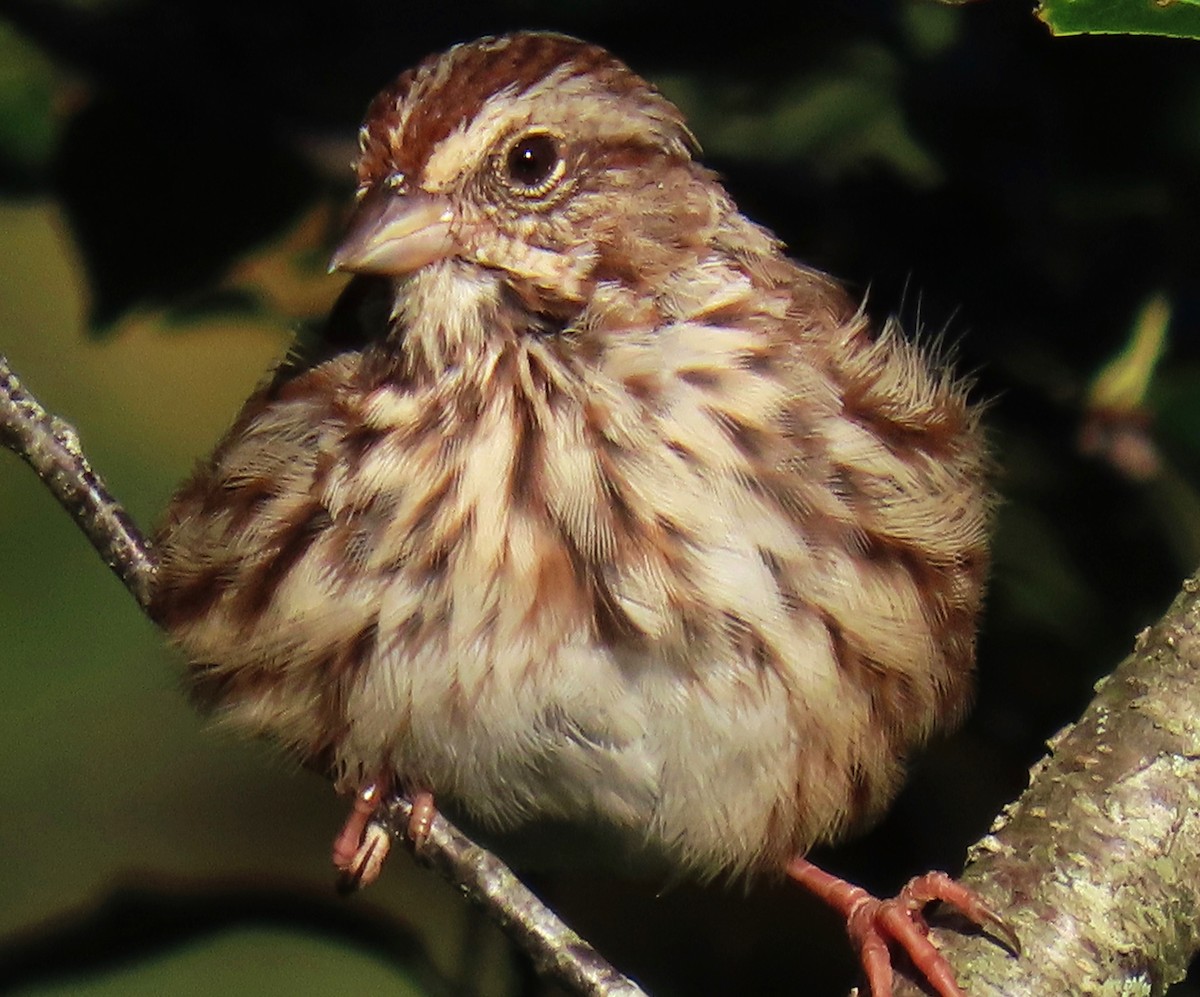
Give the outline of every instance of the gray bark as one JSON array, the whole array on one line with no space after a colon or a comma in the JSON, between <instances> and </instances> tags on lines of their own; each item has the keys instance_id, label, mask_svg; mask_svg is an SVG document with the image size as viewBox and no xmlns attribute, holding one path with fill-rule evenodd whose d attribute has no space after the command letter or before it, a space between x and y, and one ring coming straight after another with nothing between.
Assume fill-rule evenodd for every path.
<instances>
[{"instance_id":1,"label":"gray bark","mask_svg":"<svg viewBox=\"0 0 1200 997\"><path fill-rule=\"evenodd\" d=\"M1023 951L1019 959L984 937L936 927L932 935L957 972L961 987L973 997L1062 997L1069 994L1158 995L1183 978L1200 942L1200 576L1191 577L1161 620L1138 636L1133 651L1112 674L1097 684L1096 695L1080 720L1049 740L1049 754L1032 769L1029 789L997 818L989 834L971 848L962 881L977 890L1019 935ZM924 993L907 983L897 987L897 997Z\"/></svg>"}]
</instances>

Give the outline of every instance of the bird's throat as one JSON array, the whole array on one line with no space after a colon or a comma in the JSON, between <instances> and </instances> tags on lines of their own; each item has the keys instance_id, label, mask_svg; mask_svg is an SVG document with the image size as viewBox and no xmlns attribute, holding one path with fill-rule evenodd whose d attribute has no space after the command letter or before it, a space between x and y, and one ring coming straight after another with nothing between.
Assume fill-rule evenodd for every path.
<instances>
[{"instance_id":1,"label":"bird's throat","mask_svg":"<svg viewBox=\"0 0 1200 997\"><path fill-rule=\"evenodd\" d=\"M392 312L393 327L399 334L395 338L407 374L418 381L438 378L449 371L462 370L482 361L491 343L511 329L513 323L502 321L503 283L496 272L450 258L426 267L399 284Z\"/></svg>"}]
</instances>

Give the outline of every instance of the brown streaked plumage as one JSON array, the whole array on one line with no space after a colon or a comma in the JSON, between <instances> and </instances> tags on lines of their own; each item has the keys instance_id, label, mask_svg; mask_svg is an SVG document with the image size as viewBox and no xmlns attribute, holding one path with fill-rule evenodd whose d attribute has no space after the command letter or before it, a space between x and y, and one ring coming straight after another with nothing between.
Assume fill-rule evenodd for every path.
<instances>
[{"instance_id":1,"label":"brown streaked plumage","mask_svg":"<svg viewBox=\"0 0 1200 997\"><path fill-rule=\"evenodd\" d=\"M969 893L926 881L899 900L907 930L884 924L884 905L818 873L800 855L876 818L897 790L906 756L965 710L987 559L988 492L978 414L952 376L890 324L878 331L834 280L787 259L773 236L741 215L714 175L692 159L695 144L676 108L604 50L558 35L521 34L459 46L410 70L372 102L361 135L358 211L334 264L375 277L389 317L368 341L289 366L251 400L213 455L176 497L158 537L162 560L154 611L187 657L197 699L233 724L272 737L356 791L382 780L428 795L492 831L515 832L537 820L597 827L638 860L701 876L788 872L846 913L878 997L891 988L884 940L899 940L945 996L959 993L912 912L929 893L991 920ZM339 861L350 862L369 805L339 839Z\"/></svg>"}]
</instances>

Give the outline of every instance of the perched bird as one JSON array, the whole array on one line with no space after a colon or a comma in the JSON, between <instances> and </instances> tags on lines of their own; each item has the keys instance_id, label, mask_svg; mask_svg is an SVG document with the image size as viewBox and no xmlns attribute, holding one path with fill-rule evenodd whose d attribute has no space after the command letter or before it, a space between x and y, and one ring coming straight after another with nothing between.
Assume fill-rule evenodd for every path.
<instances>
[{"instance_id":1,"label":"perched bird","mask_svg":"<svg viewBox=\"0 0 1200 997\"><path fill-rule=\"evenodd\" d=\"M545 821L593 830L636 864L701 878L788 874L845 914L876 997L892 992L888 944L899 943L944 997L961 994L947 965L926 938L921 905L943 898L980 923L999 923L973 894L939 873L917 879L895 900L881 901L809 864L805 852L876 819L897 791L906 757L935 731L958 722L970 695L976 625L987 571L990 494L978 412L944 364L888 323L879 328L831 277L787 259L777 238L740 213L714 174L695 160L696 144L675 106L605 50L559 34L521 33L459 45L412 68L373 100L360 134L357 207L332 265L370 278L383 297L374 334L288 366L248 401L226 438L175 498L156 540L162 560L153 612L185 654L197 699L236 726L270 736L360 795L334 852L340 865L362 870L362 829L378 794L392 786L418 799L416 834L436 802L487 831L511 834Z\"/></svg>"}]
</instances>

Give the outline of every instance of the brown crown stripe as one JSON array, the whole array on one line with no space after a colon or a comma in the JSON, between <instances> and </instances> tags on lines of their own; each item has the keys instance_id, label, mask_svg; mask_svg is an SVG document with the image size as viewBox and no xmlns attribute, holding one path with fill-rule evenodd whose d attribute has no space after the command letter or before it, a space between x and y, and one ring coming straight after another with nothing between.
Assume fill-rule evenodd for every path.
<instances>
[{"instance_id":1,"label":"brown crown stripe","mask_svg":"<svg viewBox=\"0 0 1200 997\"><path fill-rule=\"evenodd\" d=\"M448 54L429 57L413 71L406 72L372 102L367 113L368 148L359 165L360 182L376 183L395 170L417 177L433 149L464 121L470 121L497 92L510 88L516 93L524 92L558 68L570 64L572 76L598 74L614 92L628 92L646 84L603 49L566 36L547 34L516 34L460 46ZM412 104L402 135L395 136L401 105Z\"/></svg>"}]
</instances>

